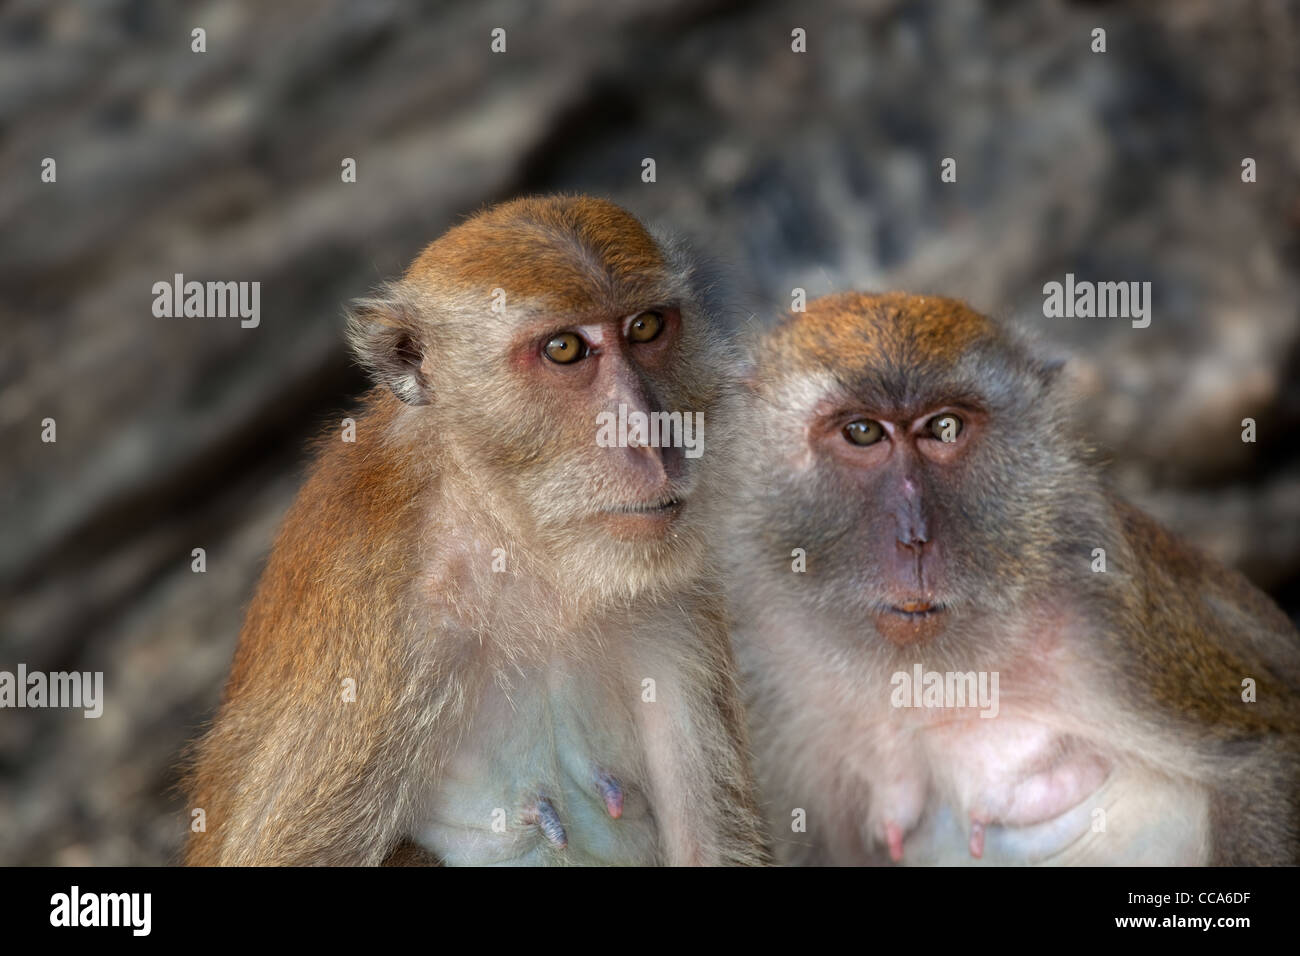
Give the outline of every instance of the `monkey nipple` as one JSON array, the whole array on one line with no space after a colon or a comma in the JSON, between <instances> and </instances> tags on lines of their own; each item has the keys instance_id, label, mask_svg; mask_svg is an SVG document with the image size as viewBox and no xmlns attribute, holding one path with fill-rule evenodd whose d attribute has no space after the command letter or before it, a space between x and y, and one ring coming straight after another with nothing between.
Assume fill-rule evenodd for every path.
<instances>
[{"instance_id":1,"label":"monkey nipple","mask_svg":"<svg viewBox=\"0 0 1300 956\"><path fill-rule=\"evenodd\" d=\"M985 835L985 825L983 821L972 818L969 840L969 848L971 856L976 859L982 858L984 849Z\"/></svg>"},{"instance_id":2,"label":"monkey nipple","mask_svg":"<svg viewBox=\"0 0 1300 956\"><path fill-rule=\"evenodd\" d=\"M602 772L597 775L597 788L602 797L606 809L610 817L618 820L622 815L624 803L624 792L615 778L610 774Z\"/></svg>"},{"instance_id":3,"label":"monkey nipple","mask_svg":"<svg viewBox=\"0 0 1300 956\"><path fill-rule=\"evenodd\" d=\"M903 832L901 826L895 822L888 822L885 826L885 837L891 861L895 863L901 862L903 854Z\"/></svg>"},{"instance_id":4,"label":"monkey nipple","mask_svg":"<svg viewBox=\"0 0 1300 956\"><path fill-rule=\"evenodd\" d=\"M536 826L551 845L560 850L567 848L567 835L558 814L553 805L545 796L539 796L534 804L525 810L522 821L526 824Z\"/></svg>"}]
</instances>

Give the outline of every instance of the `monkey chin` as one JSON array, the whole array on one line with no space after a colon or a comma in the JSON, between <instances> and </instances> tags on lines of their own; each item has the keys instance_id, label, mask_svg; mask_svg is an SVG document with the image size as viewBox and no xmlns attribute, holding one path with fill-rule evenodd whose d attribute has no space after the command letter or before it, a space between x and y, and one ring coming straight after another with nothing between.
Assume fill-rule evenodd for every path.
<instances>
[{"instance_id":1,"label":"monkey chin","mask_svg":"<svg viewBox=\"0 0 1300 956\"><path fill-rule=\"evenodd\" d=\"M947 627L946 608L942 605L919 601L909 601L896 606L891 605L874 613L874 624L877 632L889 642L899 647L906 647L926 643L937 637Z\"/></svg>"},{"instance_id":2,"label":"monkey chin","mask_svg":"<svg viewBox=\"0 0 1300 956\"><path fill-rule=\"evenodd\" d=\"M692 588L706 570L708 532L693 515L683 515L684 505L679 500L670 508L601 510L590 514L579 525L587 531L574 534L558 552L562 557L558 570L562 580L571 586L577 584L592 600L625 600L669 595L675 591ZM593 538L591 529L602 532Z\"/></svg>"}]
</instances>

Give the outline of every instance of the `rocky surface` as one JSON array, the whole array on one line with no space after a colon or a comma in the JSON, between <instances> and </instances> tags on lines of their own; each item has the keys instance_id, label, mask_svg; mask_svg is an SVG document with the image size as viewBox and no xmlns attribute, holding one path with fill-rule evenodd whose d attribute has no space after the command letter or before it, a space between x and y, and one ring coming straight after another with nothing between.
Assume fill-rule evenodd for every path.
<instances>
[{"instance_id":1,"label":"rocky surface","mask_svg":"<svg viewBox=\"0 0 1300 956\"><path fill-rule=\"evenodd\" d=\"M65 711L0 711L0 863L163 863L174 859L186 826L175 761L215 706L245 605L275 528L298 483L306 438L339 415L364 386L342 347L342 305L403 267L423 244L480 204L530 191L573 190L607 195L654 222L674 225L738 273L735 321L762 320L790 303L791 289L901 288L960 296L982 309L1018 316L1070 356L1081 416L1107 454L1119 485L1163 520L1252 576L1295 614L1300 604L1300 271L1300 7L1182 0L1145 4L827 2L816 6L644 0L518 4L497 1L438 4L109 0L95 5L21 0L0 8L0 362L0 669L104 670L109 703L98 721ZM1146 330L1112 319L1044 319L1042 284L1065 276L1152 282L1154 320ZM174 276L261 281L261 325L243 330L235 320L154 318L151 286ZM1240 442L1241 418L1258 420L1258 443ZM57 183L39 181L42 158L57 159ZM942 158L957 159L957 183L939 181ZM1107 29L1107 53L1089 51L1093 27ZM358 182L340 182L342 158L357 159ZM58 443L39 441L43 418L57 420ZM1241 182L1241 159L1257 160L1258 183ZM207 549L207 573L190 571L193 547ZM807 53L791 52L792 28L807 30ZM206 29L207 53L191 52L191 29ZM506 53L490 52L492 28L506 29ZM641 182L643 158L655 158L657 182Z\"/></svg>"}]
</instances>

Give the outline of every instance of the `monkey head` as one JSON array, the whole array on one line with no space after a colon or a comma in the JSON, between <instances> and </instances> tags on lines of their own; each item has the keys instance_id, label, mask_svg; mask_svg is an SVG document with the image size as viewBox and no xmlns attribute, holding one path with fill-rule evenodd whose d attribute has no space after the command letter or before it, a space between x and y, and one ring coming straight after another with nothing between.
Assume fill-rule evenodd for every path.
<instances>
[{"instance_id":1,"label":"monkey head","mask_svg":"<svg viewBox=\"0 0 1300 956\"><path fill-rule=\"evenodd\" d=\"M728 390L727 345L707 296L709 280L678 244L654 239L634 217L613 203L586 197L558 196L522 199L495 206L458 225L425 248L401 279L353 307L349 338L363 365L405 405L393 422L440 481L460 481L488 518L495 513L505 528L527 530L526 553L557 586L600 599L654 587L678 587L695 577L708 538L706 516L702 422L710 423L710 439L724 434L712 416L721 411Z\"/></svg>"},{"instance_id":2,"label":"monkey head","mask_svg":"<svg viewBox=\"0 0 1300 956\"><path fill-rule=\"evenodd\" d=\"M765 589L779 603L802 611L805 620L840 622L840 638L896 650L927 640L940 652L969 627L1015 607L1026 590L1053 578L1063 540L1082 547L1087 537L1070 535L1073 495L1088 494L1053 384L1055 366L1042 360L1012 332L954 300L909 295L845 293L816 300L766 333L753 351L751 417L741 434L736 460L745 475L735 513L744 587ZM792 573L797 548L807 556L805 573Z\"/></svg>"}]
</instances>

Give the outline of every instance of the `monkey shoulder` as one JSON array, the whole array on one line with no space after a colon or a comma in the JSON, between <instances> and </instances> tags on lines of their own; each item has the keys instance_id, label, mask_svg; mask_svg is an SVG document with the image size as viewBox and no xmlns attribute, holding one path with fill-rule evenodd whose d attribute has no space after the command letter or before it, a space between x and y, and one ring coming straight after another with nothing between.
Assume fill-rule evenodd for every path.
<instances>
[{"instance_id":1,"label":"monkey shoulder","mask_svg":"<svg viewBox=\"0 0 1300 956\"><path fill-rule=\"evenodd\" d=\"M1255 636L1248 644L1260 644L1259 636L1270 635L1276 639L1263 641L1285 656L1300 658L1300 632L1276 603L1238 571L1225 566L1130 503L1115 498L1116 507L1134 563L1132 574L1145 576L1149 585L1143 590L1148 605L1167 612L1183 628L1190 627L1211 637L1218 635L1231 642L1235 634Z\"/></svg>"},{"instance_id":2,"label":"monkey shoulder","mask_svg":"<svg viewBox=\"0 0 1300 956\"><path fill-rule=\"evenodd\" d=\"M1126 535L1132 564L1129 574L1142 585L1133 589L1138 601L1120 621L1121 639L1127 642L1125 677L1134 700L1151 702L1166 717L1193 728L1201 739L1238 740L1294 739L1300 729L1300 633L1276 604L1242 574L1214 560L1129 503L1117 502L1116 508ZM1258 688L1257 699L1248 690Z\"/></svg>"}]
</instances>

